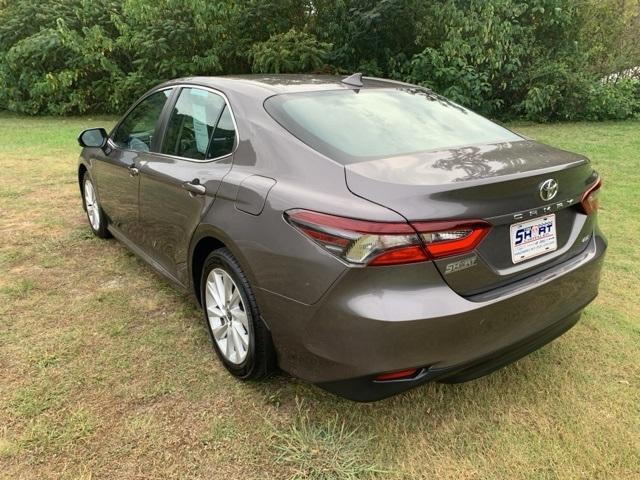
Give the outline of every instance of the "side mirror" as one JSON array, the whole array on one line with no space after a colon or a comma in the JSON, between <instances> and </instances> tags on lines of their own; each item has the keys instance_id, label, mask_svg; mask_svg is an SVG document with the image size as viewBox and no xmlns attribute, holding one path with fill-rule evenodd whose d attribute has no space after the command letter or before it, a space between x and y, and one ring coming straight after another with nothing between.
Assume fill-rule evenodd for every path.
<instances>
[{"instance_id":1,"label":"side mirror","mask_svg":"<svg viewBox=\"0 0 640 480\"><path fill-rule=\"evenodd\" d=\"M80 134L78 138L78 142L81 147L102 148L106 145L108 138L108 134L104 128L94 128L85 130Z\"/></svg>"}]
</instances>

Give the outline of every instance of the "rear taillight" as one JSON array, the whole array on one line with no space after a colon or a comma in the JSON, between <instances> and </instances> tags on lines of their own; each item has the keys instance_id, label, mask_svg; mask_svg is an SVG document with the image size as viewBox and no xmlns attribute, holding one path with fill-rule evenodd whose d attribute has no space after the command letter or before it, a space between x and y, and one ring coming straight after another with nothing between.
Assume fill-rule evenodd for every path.
<instances>
[{"instance_id":1,"label":"rear taillight","mask_svg":"<svg viewBox=\"0 0 640 480\"><path fill-rule=\"evenodd\" d=\"M423 222L411 224L404 222L377 222L353 219L304 210L292 210L285 213L286 220L308 237L333 254L352 264L377 266L405 264L469 252L475 248L489 230L489 225L483 221Z\"/></svg>"},{"instance_id":2,"label":"rear taillight","mask_svg":"<svg viewBox=\"0 0 640 480\"><path fill-rule=\"evenodd\" d=\"M419 233L427 251L432 258L439 258L466 253L472 251L486 235L490 229L490 225L484 221L476 220L470 221L434 222L417 222L411 223Z\"/></svg>"},{"instance_id":3,"label":"rear taillight","mask_svg":"<svg viewBox=\"0 0 640 480\"><path fill-rule=\"evenodd\" d=\"M427 255L421 244L419 237L411 226L407 222L401 223L374 222L353 219L304 210L293 210L286 213L286 219L303 233L330 252L348 262L355 264L384 265L420 262L428 259Z\"/></svg>"},{"instance_id":4,"label":"rear taillight","mask_svg":"<svg viewBox=\"0 0 640 480\"><path fill-rule=\"evenodd\" d=\"M580 204L581 209L584 214L588 215L597 210L599 206L599 195L600 189L602 185L602 180L599 178L586 190L581 199Z\"/></svg>"}]
</instances>

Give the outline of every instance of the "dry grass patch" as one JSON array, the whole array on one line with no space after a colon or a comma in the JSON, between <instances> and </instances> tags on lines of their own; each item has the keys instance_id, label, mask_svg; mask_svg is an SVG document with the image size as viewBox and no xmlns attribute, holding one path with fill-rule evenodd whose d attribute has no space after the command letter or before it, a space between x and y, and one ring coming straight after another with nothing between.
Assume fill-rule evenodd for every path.
<instances>
[{"instance_id":1,"label":"dry grass patch","mask_svg":"<svg viewBox=\"0 0 640 480\"><path fill-rule=\"evenodd\" d=\"M390 474L373 463L369 452L375 439L374 435L362 435L357 428L350 427L336 414L328 418L312 421L308 410L304 408L303 402L298 402L294 423L288 427L273 427L273 440L274 448L277 453L276 461L284 464L292 469L291 478L296 479L330 480L337 478L351 480L369 478L377 474Z\"/></svg>"}]
</instances>

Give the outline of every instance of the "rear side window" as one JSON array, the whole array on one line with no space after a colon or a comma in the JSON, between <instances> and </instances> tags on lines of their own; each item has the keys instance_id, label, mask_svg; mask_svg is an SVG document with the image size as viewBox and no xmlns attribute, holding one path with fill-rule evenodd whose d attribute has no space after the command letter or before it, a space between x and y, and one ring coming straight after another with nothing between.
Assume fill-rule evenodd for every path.
<instances>
[{"instance_id":1,"label":"rear side window","mask_svg":"<svg viewBox=\"0 0 640 480\"><path fill-rule=\"evenodd\" d=\"M165 135L161 152L167 154L197 160L202 160L212 157L207 154L213 136L226 104L224 99L219 95L205 90L194 88L183 88L171 114Z\"/></svg>"},{"instance_id":2,"label":"rear side window","mask_svg":"<svg viewBox=\"0 0 640 480\"><path fill-rule=\"evenodd\" d=\"M140 102L125 118L118 126L112 135L112 141L120 148L137 151L146 152L150 150L158 121L164 106L171 93L171 89L167 89L150 95Z\"/></svg>"},{"instance_id":3,"label":"rear side window","mask_svg":"<svg viewBox=\"0 0 640 480\"><path fill-rule=\"evenodd\" d=\"M518 141L522 138L508 130L440 96L426 90L415 88L335 90L276 95L265 102L265 108L272 117L295 136L316 150L342 163L350 163L372 158L404 155L434 149L444 149L482 143L486 144Z\"/></svg>"},{"instance_id":4,"label":"rear side window","mask_svg":"<svg viewBox=\"0 0 640 480\"><path fill-rule=\"evenodd\" d=\"M235 142L235 128L229 107L225 106L222 114L214 131L209 147L208 158L216 158L232 153Z\"/></svg>"}]
</instances>

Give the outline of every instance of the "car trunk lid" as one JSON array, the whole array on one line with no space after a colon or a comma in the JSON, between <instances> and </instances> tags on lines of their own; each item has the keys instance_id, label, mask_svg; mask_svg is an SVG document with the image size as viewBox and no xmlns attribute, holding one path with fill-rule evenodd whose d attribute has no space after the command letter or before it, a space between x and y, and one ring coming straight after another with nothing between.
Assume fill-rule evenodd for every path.
<instances>
[{"instance_id":1,"label":"car trunk lid","mask_svg":"<svg viewBox=\"0 0 640 480\"><path fill-rule=\"evenodd\" d=\"M478 145L363 161L345 165L348 188L355 194L396 211L411 222L428 220L483 219L493 225L489 233L472 253L435 260L436 265L451 288L461 295L474 295L538 272L574 256L585 248L593 228L591 218L581 213L577 207L582 194L595 179L595 174L586 158L529 140L487 145ZM557 249L515 263L512 257L512 225L547 217L554 225ZM547 201L541 199L540 190L543 183L552 178L558 185L557 193Z\"/></svg>"}]
</instances>

